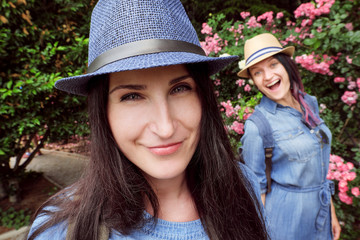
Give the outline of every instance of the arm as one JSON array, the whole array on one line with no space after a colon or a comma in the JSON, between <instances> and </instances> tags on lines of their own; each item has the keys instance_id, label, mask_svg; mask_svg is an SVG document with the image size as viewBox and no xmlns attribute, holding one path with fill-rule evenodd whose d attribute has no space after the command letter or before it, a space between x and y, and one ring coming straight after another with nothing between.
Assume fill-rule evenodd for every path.
<instances>
[{"instance_id":1,"label":"arm","mask_svg":"<svg viewBox=\"0 0 360 240\"><path fill-rule=\"evenodd\" d=\"M261 194L261 200L265 208L266 193L262 193L264 194Z\"/></svg>"},{"instance_id":2,"label":"arm","mask_svg":"<svg viewBox=\"0 0 360 240\"><path fill-rule=\"evenodd\" d=\"M336 214L332 199L331 200L331 220L332 230L334 238L334 240L338 240L340 237L341 228L338 220Z\"/></svg>"},{"instance_id":3,"label":"arm","mask_svg":"<svg viewBox=\"0 0 360 240\"><path fill-rule=\"evenodd\" d=\"M263 142L258 130L255 124L251 120L247 120L245 124L245 133L241 139L242 145L242 155L246 165L248 167L254 172L260 185L260 194L265 194L267 190L267 181L265 171L266 166L265 161L265 155L264 151Z\"/></svg>"}]
</instances>

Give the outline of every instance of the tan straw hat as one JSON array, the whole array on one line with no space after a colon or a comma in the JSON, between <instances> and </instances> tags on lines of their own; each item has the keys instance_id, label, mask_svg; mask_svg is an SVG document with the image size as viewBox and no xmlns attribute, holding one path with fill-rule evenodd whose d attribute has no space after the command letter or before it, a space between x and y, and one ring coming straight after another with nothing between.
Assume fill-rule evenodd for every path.
<instances>
[{"instance_id":1,"label":"tan straw hat","mask_svg":"<svg viewBox=\"0 0 360 240\"><path fill-rule=\"evenodd\" d=\"M240 77L246 78L250 78L247 69L252 66L256 64L269 57L279 53L283 53L287 55L292 56L294 52L295 48L291 46L284 48L282 46L276 38L276 37L269 33L264 33L256 36L246 41L244 47L245 63L245 67L240 71L236 74Z\"/></svg>"}]
</instances>

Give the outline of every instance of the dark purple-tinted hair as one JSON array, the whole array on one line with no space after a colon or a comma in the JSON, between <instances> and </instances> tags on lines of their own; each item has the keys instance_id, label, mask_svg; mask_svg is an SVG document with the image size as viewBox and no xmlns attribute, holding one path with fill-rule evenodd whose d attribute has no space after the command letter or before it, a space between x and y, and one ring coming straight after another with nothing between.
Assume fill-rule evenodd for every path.
<instances>
[{"instance_id":1,"label":"dark purple-tinted hair","mask_svg":"<svg viewBox=\"0 0 360 240\"><path fill-rule=\"evenodd\" d=\"M316 116L304 99L304 94L306 94L304 90L304 88L300 75L298 68L296 64L291 58L291 57L285 54L281 53L272 56L276 59L283 65L289 76L291 88L291 92L295 99L301 104L304 109L304 111L303 115L306 122L308 124L313 127L319 124L321 122L320 121Z\"/></svg>"}]
</instances>

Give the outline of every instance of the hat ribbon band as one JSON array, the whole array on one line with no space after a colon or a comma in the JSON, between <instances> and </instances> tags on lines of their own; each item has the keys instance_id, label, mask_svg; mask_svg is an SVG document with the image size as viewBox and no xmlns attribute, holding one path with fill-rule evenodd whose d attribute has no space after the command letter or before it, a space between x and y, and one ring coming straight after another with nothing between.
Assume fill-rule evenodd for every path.
<instances>
[{"instance_id":1,"label":"hat ribbon band","mask_svg":"<svg viewBox=\"0 0 360 240\"><path fill-rule=\"evenodd\" d=\"M204 50L199 46L188 42L175 40L163 39L145 39L147 40L142 40L125 44L111 49L107 51L95 58L88 68L88 73L94 72L100 68L110 63L123 59L140 55L156 53L165 52L187 52L201 55L206 56Z\"/></svg>"},{"instance_id":2,"label":"hat ribbon band","mask_svg":"<svg viewBox=\"0 0 360 240\"><path fill-rule=\"evenodd\" d=\"M259 50L255 52L250 56L248 58L246 61L246 65L250 64L250 62L251 62L257 58L258 58L265 54L272 52L280 51L284 48L278 47L266 47L268 48L264 48Z\"/></svg>"}]
</instances>

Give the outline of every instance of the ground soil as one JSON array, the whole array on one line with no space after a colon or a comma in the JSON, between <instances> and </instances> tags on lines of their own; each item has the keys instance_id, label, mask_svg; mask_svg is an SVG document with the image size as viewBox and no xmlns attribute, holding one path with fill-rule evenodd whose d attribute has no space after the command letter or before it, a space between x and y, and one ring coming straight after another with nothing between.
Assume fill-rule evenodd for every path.
<instances>
[{"instance_id":1,"label":"ground soil","mask_svg":"<svg viewBox=\"0 0 360 240\"><path fill-rule=\"evenodd\" d=\"M38 177L33 177L23 181L20 185L21 188L20 201L19 203L10 203L7 197L0 201L0 205L3 211L7 210L8 208L13 207L17 211L21 210L21 209L25 210L29 210L33 215L42 203L50 197L50 195L55 193L60 189L58 188L41 175L36 176ZM11 229L1 226L0 225L0 234L8 231L13 229Z\"/></svg>"},{"instance_id":2,"label":"ground soil","mask_svg":"<svg viewBox=\"0 0 360 240\"><path fill-rule=\"evenodd\" d=\"M44 201L45 201L53 194L60 190L60 189L50 182L42 175L38 174L38 177L33 177L23 181L20 185L21 191L21 197L19 203L10 203L7 197L6 199L0 200L0 208L4 211L11 207L18 211L22 209L23 210L29 210L33 215ZM54 150L75 153L84 155L88 156L89 152L88 147L89 143L86 139L69 140L67 143L52 143L46 144L44 148L50 150ZM0 225L0 234L4 233L8 231L13 230Z\"/></svg>"},{"instance_id":3,"label":"ground soil","mask_svg":"<svg viewBox=\"0 0 360 240\"><path fill-rule=\"evenodd\" d=\"M21 191L19 203L10 203L7 197L6 199L0 200L0 207L4 212L12 206L16 211L23 210L29 210L33 215L43 202L44 202L53 194L60 190L60 189L46 179L43 175L39 174L35 174L35 177L31 177L26 180L23 180L20 186ZM81 154L87 156L89 155L89 148L88 150L89 141L85 139L71 139L65 143L61 142L51 143L46 144L44 148L49 150L53 150ZM1 234L14 229L4 227L0 225L0 234Z\"/></svg>"}]
</instances>

